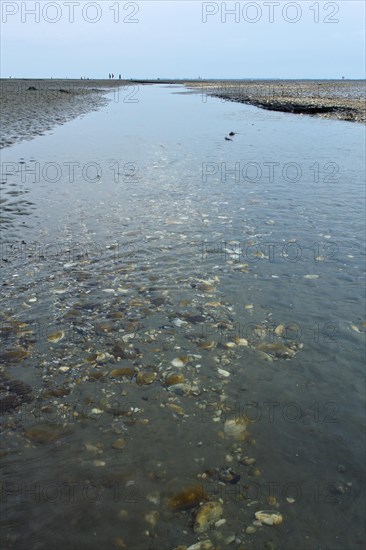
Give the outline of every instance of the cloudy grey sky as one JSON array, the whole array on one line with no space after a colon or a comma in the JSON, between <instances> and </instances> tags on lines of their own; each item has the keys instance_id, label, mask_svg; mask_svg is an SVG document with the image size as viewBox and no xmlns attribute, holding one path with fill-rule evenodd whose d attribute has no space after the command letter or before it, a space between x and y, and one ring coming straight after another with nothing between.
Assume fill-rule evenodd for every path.
<instances>
[{"instance_id":1,"label":"cloudy grey sky","mask_svg":"<svg viewBox=\"0 0 366 550\"><path fill-rule=\"evenodd\" d=\"M135 2L101 0L97 1L71 0L9 1L1 0L1 77L31 77L106 78L109 72L120 73L125 78L285 78L365 78L365 2L361 0L316 1L312 0L278 1L207 2L184 0L139 0Z\"/></svg>"}]
</instances>

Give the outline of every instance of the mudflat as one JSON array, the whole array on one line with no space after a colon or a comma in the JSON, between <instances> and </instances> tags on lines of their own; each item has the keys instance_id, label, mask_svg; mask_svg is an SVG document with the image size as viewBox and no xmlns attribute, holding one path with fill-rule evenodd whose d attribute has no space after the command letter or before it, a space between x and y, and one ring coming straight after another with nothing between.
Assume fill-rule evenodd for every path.
<instances>
[{"instance_id":1,"label":"mudflat","mask_svg":"<svg viewBox=\"0 0 366 550\"><path fill-rule=\"evenodd\" d=\"M0 121L1 125L0 138L0 148L8 147L17 142L29 139L38 135L42 135L51 130L54 126L59 125L88 112L99 109L103 105L107 103L106 94L114 90L117 95L120 88L130 85L129 81L117 80L90 80L84 79L74 80L42 79L0 79Z\"/></svg>"},{"instance_id":2,"label":"mudflat","mask_svg":"<svg viewBox=\"0 0 366 550\"><path fill-rule=\"evenodd\" d=\"M255 80L251 81L227 80L223 81L199 81L186 83L191 89L202 93L204 99L211 95L226 100L249 104L265 109L300 114L315 115L320 117L366 123L366 85L365 80Z\"/></svg>"}]
</instances>

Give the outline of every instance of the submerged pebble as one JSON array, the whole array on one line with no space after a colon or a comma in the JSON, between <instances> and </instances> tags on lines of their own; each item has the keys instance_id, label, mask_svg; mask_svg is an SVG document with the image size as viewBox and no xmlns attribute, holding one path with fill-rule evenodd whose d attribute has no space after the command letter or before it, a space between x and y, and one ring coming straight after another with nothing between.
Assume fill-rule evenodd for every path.
<instances>
[{"instance_id":1,"label":"submerged pebble","mask_svg":"<svg viewBox=\"0 0 366 550\"><path fill-rule=\"evenodd\" d=\"M211 502L204 503L199 509L195 517L194 530L197 533L202 533L206 531L218 521L222 517L223 513L223 508L221 503L217 501L209 501Z\"/></svg>"},{"instance_id":2,"label":"submerged pebble","mask_svg":"<svg viewBox=\"0 0 366 550\"><path fill-rule=\"evenodd\" d=\"M248 434L247 429L248 421L244 418L226 420L224 426L224 431L225 435L233 438L239 441L244 441Z\"/></svg>"},{"instance_id":3,"label":"submerged pebble","mask_svg":"<svg viewBox=\"0 0 366 550\"><path fill-rule=\"evenodd\" d=\"M65 336L65 335L64 331L60 330L61 331L56 331L48 335L47 339L49 342L56 343L62 340Z\"/></svg>"},{"instance_id":4,"label":"submerged pebble","mask_svg":"<svg viewBox=\"0 0 366 550\"><path fill-rule=\"evenodd\" d=\"M176 358L171 361L172 366L177 368L181 368L187 365L190 359L188 356L181 356L183 357Z\"/></svg>"},{"instance_id":5,"label":"submerged pebble","mask_svg":"<svg viewBox=\"0 0 366 550\"><path fill-rule=\"evenodd\" d=\"M178 374L172 373L165 377L165 384L169 387L173 385L182 384L185 382L185 378L182 374Z\"/></svg>"},{"instance_id":6,"label":"submerged pebble","mask_svg":"<svg viewBox=\"0 0 366 550\"><path fill-rule=\"evenodd\" d=\"M55 441L59 439L66 434L65 430L60 425L54 424L39 423L29 428L24 432L24 436L29 440L36 443L42 444Z\"/></svg>"},{"instance_id":7,"label":"submerged pebble","mask_svg":"<svg viewBox=\"0 0 366 550\"><path fill-rule=\"evenodd\" d=\"M136 383L141 386L142 385L148 385L155 381L156 377L157 376L155 372L142 372L140 371L137 375L136 379Z\"/></svg>"},{"instance_id":8,"label":"submerged pebble","mask_svg":"<svg viewBox=\"0 0 366 550\"><path fill-rule=\"evenodd\" d=\"M259 511L255 513L255 515L256 519L261 522L261 523L269 526L282 524L281 523L283 522L283 518L280 512L274 511Z\"/></svg>"},{"instance_id":9,"label":"submerged pebble","mask_svg":"<svg viewBox=\"0 0 366 550\"><path fill-rule=\"evenodd\" d=\"M113 442L112 447L113 449L120 450L124 449L126 445L126 440L123 438L119 438Z\"/></svg>"},{"instance_id":10,"label":"submerged pebble","mask_svg":"<svg viewBox=\"0 0 366 550\"><path fill-rule=\"evenodd\" d=\"M205 493L202 485L195 485L184 490L172 496L168 500L168 507L174 511L178 511L187 510L195 507L202 501L206 500L207 496Z\"/></svg>"}]
</instances>

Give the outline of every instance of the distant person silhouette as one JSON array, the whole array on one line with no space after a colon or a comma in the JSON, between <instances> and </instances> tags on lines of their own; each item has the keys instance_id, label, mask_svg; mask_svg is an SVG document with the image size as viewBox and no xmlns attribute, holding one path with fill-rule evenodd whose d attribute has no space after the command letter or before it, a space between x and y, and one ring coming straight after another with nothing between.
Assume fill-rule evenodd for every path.
<instances>
[{"instance_id":1,"label":"distant person silhouette","mask_svg":"<svg viewBox=\"0 0 366 550\"><path fill-rule=\"evenodd\" d=\"M111 79L111 74L109 72L109 79Z\"/></svg>"},{"instance_id":2,"label":"distant person silhouette","mask_svg":"<svg viewBox=\"0 0 366 550\"><path fill-rule=\"evenodd\" d=\"M121 74L119 74L119 78L121 81Z\"/></svg>"}]
</instances>

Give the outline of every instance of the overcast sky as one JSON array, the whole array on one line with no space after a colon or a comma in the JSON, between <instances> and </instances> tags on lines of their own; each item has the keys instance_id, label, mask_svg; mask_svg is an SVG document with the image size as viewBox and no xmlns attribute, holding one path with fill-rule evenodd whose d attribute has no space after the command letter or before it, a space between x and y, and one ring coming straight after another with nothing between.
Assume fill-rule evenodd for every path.
<instances>
[{"instance_id":1,"label":"overcast sky","mask_svg":"<svg viewBox=\"0 0 366 550\"><path fill-rule=\"evenodd\" d=\"M300 0L296 2L280 1L207 2L183 0L147 0L132 2L102 0L98 2L62 0L54 1L11 1L1 0L1 76L5 77L104 78L111 72L124 78L315 78L365 78L365 1L349 0L328 1Z\"/></svg>"}]
</instances>

